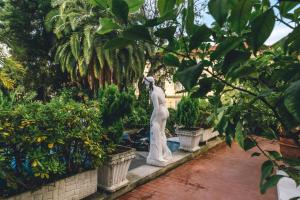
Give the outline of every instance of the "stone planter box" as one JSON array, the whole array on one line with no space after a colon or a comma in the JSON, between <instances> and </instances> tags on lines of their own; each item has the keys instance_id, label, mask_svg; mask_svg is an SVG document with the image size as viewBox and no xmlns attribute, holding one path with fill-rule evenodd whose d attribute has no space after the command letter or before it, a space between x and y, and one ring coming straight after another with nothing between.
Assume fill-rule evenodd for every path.
<instances>
[{"instance_id":1,"label":"stone planter box","mask_svg":"<svg viewBox=\"0 0 300 200\"><path fill-rule=\"evenodd\" d=\"M97 169L80 173L75 175L64 179L59 180L53 183L43 186L39 189L33 192L27 192L5 199L8 200L42 200L46 199L61 200L79 200L88 196L96 192L97 192Z\"/></svg>"},{"instance_id":2,"label":"stone planter box","mask_svg":"<svg viewBox=\"0 0 300 200\"><path fill-rule=\"evenodd\" d=\"M191 152L198 151L196 150L200 149L199 144L200 140L203 135L204 129L200 128L200 129L189 130L185 129L177 129L176 134L178 135L180 144L180 149Z\"/></svg>"},{"instance_id":3,"label":"stone planter box","mask_svg":"<svg viewBox=\"0 0 300 200\"><path fill-rule=\"evenodd\" d=\"M200 138L200 143L205 143L209 140L213 138L218 136L219 134L219 132L217 131L213 131L213 128L208 128L210 129L204 129Z\"/></svg>"},{"instance_id":4,"label":"stone planter box","mask_svg":"<svg viewBox=\"0 0 300 200\"><path fill-rule=\"evenodd\" d=\"M104 163L101 167L98 168L98 186L103 189L110 192L113 192L127 185L129 183L128 182L127 178L126 178L131 161L134 159L135 155L135 149L126 147L119 146L121 152L113 155L109 155L108 159Z\"/></svg>"}]
</instances>

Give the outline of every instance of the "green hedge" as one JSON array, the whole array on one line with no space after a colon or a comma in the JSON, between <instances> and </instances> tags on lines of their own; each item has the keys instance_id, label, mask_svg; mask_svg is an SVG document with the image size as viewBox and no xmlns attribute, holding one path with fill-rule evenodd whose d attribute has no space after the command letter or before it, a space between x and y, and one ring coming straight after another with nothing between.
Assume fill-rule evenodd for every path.
<instances>
[{"instance_id":1,"label":"green hedge","mask_svg":"<svg viewBox=\"0 0 300 200\"><path fill-rule=\"evenodd\" d=\"M45 104L37 102L16 105L13 107L1 108L0 116L0 194L3 196L35 188L42 184L47 183L56 179L89 169L100 164L105 154L105 148L110 142L103 133L101 125L101 114L98 103L91 103L87 105L70 100L66 101L61 98L56 98Z\"/></svg>"}]
</instances>

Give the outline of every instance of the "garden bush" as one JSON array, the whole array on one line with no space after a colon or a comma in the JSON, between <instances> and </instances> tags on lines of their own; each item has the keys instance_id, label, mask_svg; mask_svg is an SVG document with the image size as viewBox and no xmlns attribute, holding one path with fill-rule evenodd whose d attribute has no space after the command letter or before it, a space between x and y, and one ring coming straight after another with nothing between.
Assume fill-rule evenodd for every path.
<instances>
[{"instance_id":1,"label":"garden bush","mask_svg":"<svg viewBox=\"0 0 300 200\"><path fill-rule=\"evenodd\" d=\"M124 127L127 128L145 128L149 127L151 113L150 113L144 108L140 106L136 105L133 109L131 114L127 116L124 120Z\"/></svg>"},{"instance_id":2,"label":"garden bush","mask_svg":"<svg viewBox=\"0 0 300 200\"><path fill-rule=\"evenodd\" d=\"M123 119L127 116L131 114L133 107L134 95L133 91L125 92L126 91L121 92L116 85L110 85L104 89L99 92L99 97L98 97L100 104L100 110L102 114L104 132L106 133L107 138L106 142L107 148L106 147L107 153L112 153L115 149L117 144L119 144L122 136L124 127L123 126Z\"/></svg>"},{"instance_id":3,"label":"garden bush","mask_svg":"<svg viewBox=\"0 0 300 200\"><path fill-rule=\"evenodd\" d=\"M169 113L169 118L167 120L166 128L168 129L170 133L175 133L175 130L176 120L177 122L176 117L176 110L171 108L168 109Z\"/></svg>"},{"instance_id":4,"label":"garden bush","mask_svg":"<svg viewBox=\"0 0 300 200\"><path fill-rule=\"evenodd\" d=\"M204 99L199 99L199 111L198 122L199 126L205 128L209 128L213 127L214 123L214 118L212 104L211 106L210 102Z\"/></svg>"},{"instance_id":5,"label":"garden bush","mask_svg":"<svg viewBox=\"0 0 300 200\"><path fill-rule=\"evenodd\" d=\"M176 116L178 124L183 126L188 129L193 128L199 124L197 124L199 121L199 110L200 106L199 101L198 99L192 98L188 96L184 96L186 97L182 97L181 101L178 103L177 108Z\"/></svg>"},{"instance_id":6,"label":"garden bush","mask_svg":"<svg viewBox=\"0 0 300 200\"><path fill-rule=\"evenodd\" d=\"M105 151L103 143L106 137L101 126L101 115L98 104L92 102L88 105L57 97L46 104L35 102L23 104L18 104L13 107L2 108L0 115L0 190L1 196L5 196L36 188L41 185L69 175L93 168L101 163Z\"/></svg>"}]
</instances>

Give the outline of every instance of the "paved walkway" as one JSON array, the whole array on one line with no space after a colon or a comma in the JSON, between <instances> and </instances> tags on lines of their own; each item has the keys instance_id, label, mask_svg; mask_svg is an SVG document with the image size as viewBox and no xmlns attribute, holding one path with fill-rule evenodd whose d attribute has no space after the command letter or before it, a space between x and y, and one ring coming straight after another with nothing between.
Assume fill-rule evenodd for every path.
<instances>
[{"instance_id":1,"label":"paved walkway","mask_svg":"<svg viewBox=\"0 0 300 200\"><path fill-rule=\"evenodd\" d=\"M194 200L249 200L273 200L277 199L276 189L275 188L268 190L264 196L259 193L260 165L264 160L263 156L250 158L255 149L245 153L238 145L234 144L231 149L225 145L220 145L207 153L187 163L152 181L137 188L121 197L120 200ZM260 143L262 148L269 150L279 148L276 144L266 140L262 140Z\"/></svg>"}]
</instances>

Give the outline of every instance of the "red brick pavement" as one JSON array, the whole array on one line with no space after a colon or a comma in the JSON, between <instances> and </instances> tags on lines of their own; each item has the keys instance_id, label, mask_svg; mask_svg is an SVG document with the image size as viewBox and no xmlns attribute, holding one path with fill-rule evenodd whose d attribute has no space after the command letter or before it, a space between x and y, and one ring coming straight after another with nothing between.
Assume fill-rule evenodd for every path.
<instances>
[{"instance_id":1,"label":"red brick pavement","mask_svg":"<svg viewBox=\"0 0 300 200\"><path fill-rule=\"evenodd\" d=\"M245 153L238 145L234 144L231 149L225 145L220 145L207 153L196 158L160 177L148 183L141 186L119 198L121 200L199 200L273 200L277 199L276 190L275 188L268 190L264 196L259 193L260 166L265 159L263 156L251 158L251 154L255 151L255 149ZM277 144L266 140L261 140L260 144L263 149L270 150L278 149Z\"/></svg>"}]
</instances>

